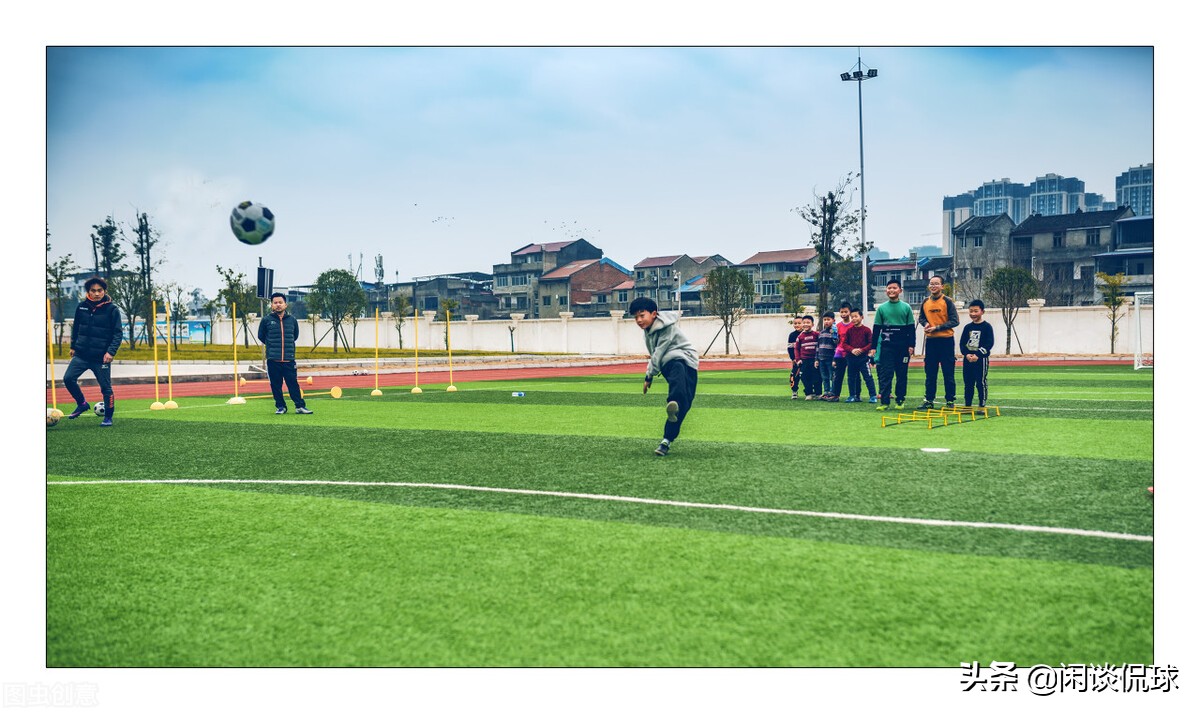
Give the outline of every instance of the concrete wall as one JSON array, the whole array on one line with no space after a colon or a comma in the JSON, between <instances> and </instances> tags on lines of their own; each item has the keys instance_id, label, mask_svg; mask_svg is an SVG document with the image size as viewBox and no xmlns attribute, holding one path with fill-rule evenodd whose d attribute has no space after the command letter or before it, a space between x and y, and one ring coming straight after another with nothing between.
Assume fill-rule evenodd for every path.
<instances>
[{"instance_id":1,"label":"concrete wall","mask_svg":"<svg viewBox=\"0 0 1200 714\"><path fill-rule=\"evenodd\" d=\"M451 323L450 340L452 350L470 350L632 355L646 355L642 333L631 318L621 313L610 317L576 318L566 312L562 317L536 320L527 319L477 320L472 317ZM1108 309L1101 306L1042 308L1037 300L1020 311L1014 324L1011 354L1063 354L1102 355L1110 353ZM786 338L791 329L789 315L747 315L734 329L729 353L785 355ZM427 312L418 320L408 316L402 327L404 348L445 350L445 322L433 322L434 312ZM680 327L702 354L723 355L725 351L719 320L712 317L685 317L680 320ZM1122 311L1115 348L1117 355L1134 353L1136 329L1133 307L1131 303ZM395 319L387 312L379 320L378 332L380 348L399 348ZM375 346L376 325L373 319L359 321L355 343L359 348ZM989 310L984 317L992 325L996 335L996 354L1005 354L1005 326L998 310ZM1153 337L1153 306L1144 306L1140 318L1144 344L1152 351ZM217 344L231 343L230 320L224 319L215 324L213 340ZM307 321L301 321L299 346L313 346L313 329ZM319 322L315 333L325 336L330 324ZM923 353L923 337L918 330L917 354ZM259 320L251 320L251 345ZM966 308L960 308L960 320L968 320ZM863 324L873 323L873 313L868 313ZM330 337L326 335L320 344L332 345Z\"/></svg>"}]
</instances>

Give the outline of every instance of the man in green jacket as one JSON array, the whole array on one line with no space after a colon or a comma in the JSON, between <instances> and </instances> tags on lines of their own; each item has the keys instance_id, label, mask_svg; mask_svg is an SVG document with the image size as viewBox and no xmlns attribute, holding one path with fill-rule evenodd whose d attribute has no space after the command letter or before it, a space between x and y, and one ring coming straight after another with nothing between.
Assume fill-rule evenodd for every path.
<instances>
[{"instance_id":1,"label":"man in green jacket","mask_svg":"<svg viewBox=\"0 0 1200 714\"><path fill-rule=\"evenodd\" d=\"M877 307L874 318L872 341L874 348L868 353L876 362L878 375L880 404L876 409L882 411L891 408L892 382L895 377L895 405L897 409L902 407L907 394L908 366L915 349L915 323L913 309L908 303L901 300L902 287L899 280L888 280L886 288L887 302Z\"/></svg>"}]
</instances>

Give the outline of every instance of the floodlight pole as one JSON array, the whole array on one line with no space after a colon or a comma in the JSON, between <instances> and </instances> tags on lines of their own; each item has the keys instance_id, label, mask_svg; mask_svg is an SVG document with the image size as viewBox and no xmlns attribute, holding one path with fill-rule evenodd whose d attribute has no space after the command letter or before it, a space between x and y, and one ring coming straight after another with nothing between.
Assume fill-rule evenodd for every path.
<instances>
[{"instance_id":1,"label":"floodlight pole","mask_svg":"<svg viewBox=\"0 0 1200 714\"><path fill-rule=\"evenodd\" d=\"M862 101L862 81L878 76L878 70L869 68L864 72L860 53L856 64L853 70L840 75L842 81L852 81L857 82L859 131L860 165L860 236L862 259L862 310L867 311L869 307L868 298L868 266L867 245L865 235L865 178Z\"/></svg>"}]
</instances>

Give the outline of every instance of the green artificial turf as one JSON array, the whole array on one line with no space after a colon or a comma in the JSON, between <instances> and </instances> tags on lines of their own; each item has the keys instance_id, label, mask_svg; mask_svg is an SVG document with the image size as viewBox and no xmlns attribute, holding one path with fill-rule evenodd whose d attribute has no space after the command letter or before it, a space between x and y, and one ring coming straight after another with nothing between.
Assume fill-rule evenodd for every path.
<instances>
[{"instance_id":1,"label":"green artificial turf","mask_svg":"<svg viewBox=\"0 0 1200 714\"><path fill-rule=\"evenodd\" d=\"M150 412L147 401L121 401L111 430L89 415L47 431L48 663L53 666L222 665L657 665L952 666L970 660L1150 662L1152 542L969 526L974 523L1052 527L1152 536L1152 379L1124 368L1002 368L992 369L992 399L1003 416L929 429L923 424L882 426L873 405L791 401L782 371L701 372L699 396L668 459L650 454L662 427L665 384L643 397L638 375L463 383L451 394L435 383L416 396L404 388L311 400L316 414L275 416L268 399L230 407L223 398L181 398L179 410ZM299 484L145 485L51 485L60 480L184 478L445 484L536 491L518 494L423 487ZM582 499L559 492L859 516L947 521L941 525Z\"/></svg>"}]
</instances>

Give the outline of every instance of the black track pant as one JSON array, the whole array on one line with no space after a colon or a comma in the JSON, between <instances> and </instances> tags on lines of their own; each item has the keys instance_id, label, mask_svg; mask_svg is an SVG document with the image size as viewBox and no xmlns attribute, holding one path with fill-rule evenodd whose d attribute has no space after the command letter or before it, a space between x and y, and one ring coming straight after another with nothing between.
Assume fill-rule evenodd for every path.
<instances>
[{"instance_id":1,"label":"black track pant","mask_svg":"<svg viewBox=\"0 0 1200 714\"><path fill-rule=\"evenodd\" d=\"M964 396L966 405L971 406L976 388L979 396L978 405L985 406L987 398L987 381L989 362L989 358L981 355L977 361L971 362L964 357L962 369L964 386Z\"/></svg>"},{"instance_id":2,"label":"black track pant","mask_svg":"<svg viewBox=\"0 0 1200 714\"><path fill-rule=\"evenodd\" d=\"M306 407L297 378L297 363L293 360L284 362L276 361L267 361L269 381L276 408L280 409L286 407L283 391L283 382L287 384L288 392L297 408Z\"/></svg>"},{"instance_id":3,"label":"black track pant","mask_svg":"<svg viewBox=\"0 0 1200 714\"><path fill-rule=\"evenodd\" d=\"M938 369L941 368L946 402L955 401L956 393L955 370L955 342L953 337L940 337L936 338L926 338L924 360L925 382L924 399L931 402L936 398Z\"/></svg>"},{"instance_id":4,"label":"black track pant","mask_svg":"<svg viewBox=\"0 0 1200 714\"><path fill-rule=\"evenodd\" d=\"M676 422L667 421L664 425L663 438L673 441L678 437L682 424L694 401L697 385L697 370L688 366L683 360L674 359L665 363L662 368L662 375L668 384L668 394L667 401L675 401L679 406Z\"/></svg>"},{"instance_id":5,"label":"black track pant","mask_svg":"<svg viewBox=\"0 0 1200 714\"><path fill-rule=\"evenodd\" d=\"M91 371L97 380L105 407L106 418L111 418L115 409L115 402L113 390L111 384L111 364L106 364L102 361L90 362L75 355L71 360L63 377L63 384L79 406L87 401L78 383L78 379L85 371Z\"/></svg>"},{"instance_id":6,"label":"black track pant","mask_svg":"<svg viewBox=\"0 0 1200 714\"><path fill-rule=\"evenodd\" d=\"M897 350L885 348L877 352L877 371L879 382L879 396L882 404L889 404L893 394L893 377L895 380L895 386L894 395L897 402L904 400L907 395L908 367L910 356L907 349Z\"/></svg>"}]
</instances>

